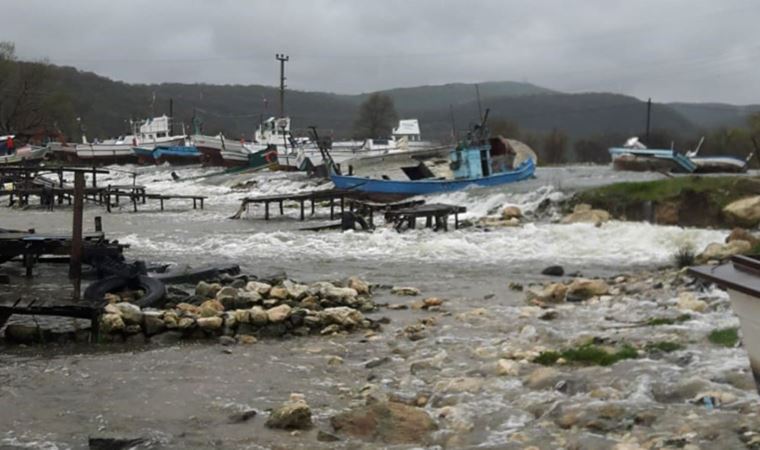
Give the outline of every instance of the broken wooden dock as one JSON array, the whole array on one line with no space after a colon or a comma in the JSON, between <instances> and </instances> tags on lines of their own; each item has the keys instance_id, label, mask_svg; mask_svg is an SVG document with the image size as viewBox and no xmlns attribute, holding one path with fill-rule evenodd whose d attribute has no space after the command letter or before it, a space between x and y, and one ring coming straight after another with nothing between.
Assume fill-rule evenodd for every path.
<instances>
[{"instance_id":1,"label":"broken wooden dock","mask_svg":"<svg viewBox=\"0 0 760 450\"><path fill-rule=\"evenodd\" d=\"M448 231L448 220L450 215L454 215L454 221L455 229L459 229L459 222L458 215L467 211L466 207L444 204L423 204L415 206L391 210L385 212L386 220L394 223L394 228L400 231L405 224L411 229L415 229L417 218L425 217L426 221L425 227L439 230Z\"/></svg>"},{"instance_id":2,"label":"broken wooden dock","mask_svg":"<svg viewBox=\"0 0 760 450\"><path fill-rule=\"evenodd\" d=\"M344 212L346 199L357 197L360 193L355 191L334 189L318 190L292 194L260 196L256 197L246 197L241 200L241 206L231 219L240 219L242 215L248 208L249 204L264 204L264 219L268 221L270 217L269 210L270 203L278 203L280 215L284 215L284 201L295 202L300 205L300 220L305 220L305 206L306 202L311 202L311 215L315 215L315 206L317 202L325 201L329 201L330 213L330 219L333 220L335 216L336 201L338 200L341 214Z\"/></svg>"}]
</instances>

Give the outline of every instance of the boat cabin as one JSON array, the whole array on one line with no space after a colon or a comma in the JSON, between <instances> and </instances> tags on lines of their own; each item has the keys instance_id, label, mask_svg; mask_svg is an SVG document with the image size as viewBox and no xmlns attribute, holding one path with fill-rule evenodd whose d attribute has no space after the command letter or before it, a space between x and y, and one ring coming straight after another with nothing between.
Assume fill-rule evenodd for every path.
<instances>
[{"instance_id":1,"label":"boat cabin","mask_svg":"<svg viewBox=\"0 0 760 450\"><path fill-rule=\"evenodd\" d=\"M290 141L290 117L280 118L270 117L259 125L254 136L254 142L264 144L270 144L281 145Z\"/></svg>"},{"instance_id":2,"label":"boat cabin","mask_svg":"<svg viewBox=\"0 0 760 450\"><path fill-rule=\"evenodd\" d=\"M399 121L398 127L393 129L392 134L395 139L400 139L405 137L409 142L417 142L421 140L420 129L418 119L405 119Z\"/></svg>"},{"instance_id":3,"label":"boat cabin","mask_svg":"<svg viewBox=\"0 0 760 450\"><path fill-rule=\"evenodd\" d=\"M512 169L515 156L515 151L506 139L498 137L489 139L487 143L483 143L478 145L466 144L461 144L454 149L450 154L450 167L453 173L454 179L472 179L486 177L491 175L508 171Z\"/></svg>"}]
</instances>

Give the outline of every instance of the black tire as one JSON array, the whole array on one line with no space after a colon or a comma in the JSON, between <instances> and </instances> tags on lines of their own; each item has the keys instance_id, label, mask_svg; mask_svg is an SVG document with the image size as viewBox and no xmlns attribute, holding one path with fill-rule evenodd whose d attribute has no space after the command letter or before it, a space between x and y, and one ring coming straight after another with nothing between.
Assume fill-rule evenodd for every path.
<instances>
[{"instance_id":1,"label":"black tire","mask_svg":"<svg viewBox=\"0 0 760 450\"><path fill-rule=\"evenodd\" d=\"M152 307L159 307L166 294L166 287L161 281L144 275L141 275L135 278L129 279L117 276L110 276L92 283L87 287L84 293L84 298L89 301L99 305L103 303L105 294L115 292L128 287L134 289L138 288L145 291L145 295L133 303L141 308Z\"/></svg>"}]
</instances>

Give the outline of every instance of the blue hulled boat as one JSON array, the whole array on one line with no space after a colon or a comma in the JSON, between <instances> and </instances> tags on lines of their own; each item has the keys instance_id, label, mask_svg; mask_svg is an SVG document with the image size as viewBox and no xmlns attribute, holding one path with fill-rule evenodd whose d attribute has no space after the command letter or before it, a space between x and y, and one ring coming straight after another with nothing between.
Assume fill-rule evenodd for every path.
<instances>
[{"instance_id":1,"label":"blue hulled boat","mask_svg":"<svg viewBox=\"0 0 760 450\"><path fill-rule=\"evenodd\" d=\"M173 165L179 165L196 164L201 162L200 158L201 154L197 148L193 146L157 146L153 153L156 164L161 164L167 162Z\"/></svg>"},{"instance_id":2,"label":"blue hulled boat","mask_svg":"<svg viewBox=\"0 0 760 450\"><path fill-rule=\"evenodd\" d=\"M481 124L469 135L467 140L450 152L449 167L451 171L451 178L436 178L427 168L403 168L408 175L415 174L417 179L404 180L376 179L354 176L344 176L332 171L331 178L336 188L367 193L371 196L387 198L399 198L455 191L473 186L482 187L496 186L526 180L533 176L536 165L536 155L525 144L502 138L485 138L488 130Z\"/></svg>"},{"instance_id":3,"label":"blue hulled boat","mask_svg":"<svg viewBox=\"0 0 760 450\"><path fill-rule=\"evenodd\" d=\"M138 164L144 165L155 164L155 161L153 153L154 149L152 148L137 147L133 147L132 150L138 159Z\"/></svg>"}]
</instances>

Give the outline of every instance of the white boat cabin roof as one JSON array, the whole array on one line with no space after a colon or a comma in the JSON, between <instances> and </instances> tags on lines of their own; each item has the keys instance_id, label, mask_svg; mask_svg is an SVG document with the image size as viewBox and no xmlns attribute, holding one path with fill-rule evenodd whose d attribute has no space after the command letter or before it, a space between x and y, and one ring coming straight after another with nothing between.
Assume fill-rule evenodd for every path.
<instances>
[{"instance_id":1,"label":"white boat cabin roof","mask_svg":"<svg viewBox=\"0 0 760 450\"><path fill-rule=\"evenodd\" d=\"M168 133L169 129L169 118L165 115L153 118L146 119L140 126L139 129L140 134L154 134L164 132Z\"/></svg>"},{"instance_id":2,"label":"white boat cabin roof","mask_svg":"<svg viewBox=\"0 0 760 450\"><path fill-rule=\"evenodd\" d=\"M398 127L393 129L392 134L395 136L413 136L420 135L420 131L418 119L405 119L399 121Z\"/></svg>"}]
</instances>

